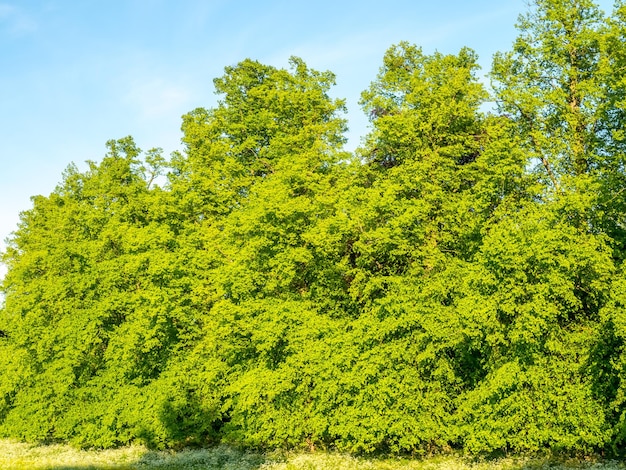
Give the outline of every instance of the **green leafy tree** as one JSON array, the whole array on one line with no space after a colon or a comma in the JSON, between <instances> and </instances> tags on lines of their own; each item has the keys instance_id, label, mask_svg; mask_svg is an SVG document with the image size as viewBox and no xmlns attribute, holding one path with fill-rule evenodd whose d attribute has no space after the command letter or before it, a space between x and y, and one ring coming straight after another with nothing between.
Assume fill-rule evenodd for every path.
<instances>
[{"instance_id":1,"label":"green leafy tree","mask_svg":"<svg viewBox=\"0 0 626 470\"><path fill-rule=\"evenodd\" d=\"M3 382L4 404L3 432L31 439L69 439L81 444L104 446L128 442L137 437L139 427L151 428L140 408L151 400L149 384L159 378L169 360L177 351L180 339L192 334L193 321L179 301L185 287L183 263L176 254L177 242L161 210L167 200L166 193L152 183L163 163L158 151L149 152L144 166L139 159L140 152L130 138L108 142L109 152L99 165L90 161L88 171L81 173L71 165L65 174L63 181L49 197L39 196L33 199L33 208L23 213L20 226L10 241L4 260L9 269L3 285L6 298L2 314L2 323L7 332L6 346L12 351L7 364L9 372ZM136 416L127 416L133 408Z\"/></svg>"},{"instance_id":2,"label":"green leafy tree","mask_svg":"<svg viewBox=\"0 0 626 470\"><path fill-rule=\"evenodd\" d=\"M606 301L614 271L610 249L604 238L584 231L561 219L559 208L538 204L532 204L491 224L474 268L465 275L471 291L462 293L458 315L464 317L470 312L480 312L483 320L473 326L481 332L475 345L482 354L484 377L460 397L458 417L465 449L476 452L489 452L505 449L521 452L543 450L590 452L604 446L609 439L610 429L601 400L596 396L594 376L586 369L593 347L601 309Z\"/></svg>"},{"instance_id":3,"label":"green leafy tree","mask_svg":"<svg viewBox=\"0 0 626 470\"><path fill-rule=\"evenodd\" d=\"M521 32L511 52L496 54L492 75L501 110L515 120L525 139L526 147L532 156L538 160L552 187L558 191L569 185L567 177L582 175L597 167L603 145L601 134L597 132L602 120L602 101L607 89L599 84L606 74L602 44L603 16L592 0L534 0L528 14L520 17L518 27Z\"/></svg>"},{"instance_id":4,"label":"green leafy tree","mask_svg":"<svg viewBox=\"0 0 626 470\"><path fill-rule=\"evenodd\" d=\"M332 304L343 280L328 255L328 241L320 236L320 225L335 209L340 194L336 190L342 178L343 162L351 157L340 149L344 139L343 102L327 96L335 76L309 69L301 59L291 58L291 70L278 69L248 60L227 69L224 77L215 80L216 90L222 97L217 108L210 110L198 109L184 118L186 155L179 160L172 184L173 191L183 191L195 200L200 233L207 250L199 255L215 261L204 274L205 282L198 294L203 296L204 336L192 357L203 357L197 380L212 384L202 397L215 397L223 403L224 437L228 439L257 446L314 444L323 440L324 424L313 403L316 372L323 368L328 347L311 347L327 335L331 317L342 315L340 305Z\"/></svg>"},{"instance_id":5,"label":"green leafy tree","mask_svg":"<svg viewBox=\"0 0 626 470\"><path fill-rule=\"evenodd\" d=\"M533 0L527 14L520 17L518 27L521 33L510 52L497 54L494 60L492 76L500 111L514 121L529 156L529 161L546 182L546 189L541 196L574 194L581 196L581 200L572 200L563 207L575 206L578 220L610 235L616 248L615 257L622 260L625 236L622 222L624 211L623 193L624 177L623 94L624 72L624 6L619 2L614 14L607 19L592 0Z\"/></svg>"},{"instance_id":6,"label":"green leafy tree","mask_svg":"<svg viewBox=\"0 0 626 470\"><path fill-rule=\"evenodd\" d=\"M595 4L586 1L536 0L519 22L520 35L510 53L496 55L492 73L500 112L513 122L529 167L543 185L531 187L530 197L512 205L502 205L482 229L487 233L476 259L480 276L473 281L481 306L466 306L490 311L482 350L487 351L484 379L465 395L459 413L466 449L480 451L507 449L536 451L541 449L589 451L603 447L609 441L613 422L597 391L597 377L586 367L597 353L595 343L615 268L611 250L617 233L606 200L616 195L617 188L609 183L621 158L613 130L615 113L607 102L617 86L616 75L609 64L617 57L615 48L608 48L610 36L608 24Z\"/></svg>"},{"instance_id":7,"label":"green leafy tree","mask_svg":"<svg viewBox=\"0 0 626 470\"><path fill-rule=\"evenodd\" d=\"M525 188L532 182L524 176L525 159L506 119L486 117L478 109L488 96L476 76L476 55L466 48L457 55L425 54L416 47L403 42L387 51L378 78L363 95L363 104L372 121L372 130L360 152L363 164L356 172L353 186L346 191L340 211L328 226L340 226L344 246L343 255L348 293L353 303L345 332L337 335L340 352L328 360L340 372L327 388L333 404L330 430L338 447L355 452L389 451L400 452L422 452L426 449L445 448L458 438L453 421L458 396L481 380L486 352L481 349L481 338L469 318L480 313L459 311L454 306L463 291L458 282L482 244L482 227L496 207L509 199L524 197Z\"/></svg>"}]
</instances>

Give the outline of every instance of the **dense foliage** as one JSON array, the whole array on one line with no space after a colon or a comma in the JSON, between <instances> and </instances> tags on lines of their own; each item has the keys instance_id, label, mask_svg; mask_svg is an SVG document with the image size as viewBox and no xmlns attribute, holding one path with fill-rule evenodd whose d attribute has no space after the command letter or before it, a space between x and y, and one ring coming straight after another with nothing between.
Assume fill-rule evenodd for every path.
<instances>
[{"instance_id":1,"label":"dense foliage","mask_svg":"<svg viewBox=\"0 0 626 470\"><path fill-rule=\"evenodd\" d=\"M589 0L534 0L518 25L520 35L510 52L495 55L491 76L493 91L489 93L477 75L477 56L465 47L457 55L429 54L405 42L389 48L379 73L361 101L372 128L355 154L344 151L344 102L328 97L335 76L313 70L294 57L288 71L245 59L213 82L222 101L213 109L199 108L182 117L184 151L165 160L158 149L142 153L130 137L108 143L108 155L82 173L71 165L53 194L34 197L2 258L9 269L2 286L5 298L0 314L0 434L34 441L66 440L81 446L110 447L140 440L157 447L226 442L259 448L328 447L353 452L417 453L458 448L475 454L504 451L619 452L626 444L626 4L619 2L607 17ZM496 101L496 110L485 112L487 102Z\"/></svg>"}]
</instances>

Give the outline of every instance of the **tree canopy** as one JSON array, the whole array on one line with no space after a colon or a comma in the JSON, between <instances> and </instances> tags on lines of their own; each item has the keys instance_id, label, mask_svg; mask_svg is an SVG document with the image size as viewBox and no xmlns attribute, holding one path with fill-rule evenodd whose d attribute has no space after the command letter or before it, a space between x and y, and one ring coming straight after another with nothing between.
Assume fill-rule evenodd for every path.
<instances>
[{"instance_id":1,"label":"tree canopy","mask_svg":"<svg viewBox=\"0 0 626 470\"><path fill-rule=\"evenodd\" d=\"M357 152L345 152L345 103L330 96L335 75L310 69L301 58L291 58L288 70L245 59L213 81L220 101L213 109L197 108L182 117L183 150L166 159L159 148L141 152L130 136L108 142L106 156L83 171L71 164L50 196L35 196L1 257L7 267L0 318L0 435L35 441L68 441L83 447L110 447L140 441L159 448L227 442L257 448L330 448L357 453L387 452L419 454L456 449L480 455L507 451L622 454L626 438L626 109L626 4L620 1L608 17L590 0L533 0L518 22L519 35L511 50L494 56L490 89L480 80L476 53L465 47L456 54L428 53L406 41L392 46L361 102L371 127Z\"/></svg>"}]
</instances>

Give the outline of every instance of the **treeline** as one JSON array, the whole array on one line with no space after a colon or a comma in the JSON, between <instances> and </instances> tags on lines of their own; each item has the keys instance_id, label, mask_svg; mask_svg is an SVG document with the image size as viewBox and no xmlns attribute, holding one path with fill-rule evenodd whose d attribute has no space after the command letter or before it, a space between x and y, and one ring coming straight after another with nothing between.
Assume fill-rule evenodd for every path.
<instances>
[{"instance_id":1,"label":"treeline","mask_svg":"<svg viewBox=\"0 0 626 470\"><path fill-rule=\"evenodd\" d=\"M108 142L108 155L82 172L70 165L53 194L34 197L3 255L8 271L2 287L5 297L0 319L0 434L28 440L71 442L81 446L107 447L142 441L159 448L225 442L259 448L332 448L350 452L418 453L458 448L471 453L513 452L618 453L626 446L626 85L626 6L620 1L607 17L589 0L535 0L518 25L520 34L511 51L494 56L489 94L478 77L477 55L465 48L455 55L429 54L405 42L389 48L375 80L360 101L371 122L371 130L356 153L345 152L344 102L328 97L335 78L330 72L317 72L295 57L288 71L245 59L213 82L221 99L214 109L198 108L183 117L183 152L166 161L158 150L142 153L130 138ZM497 111L484 112L489 101L497 102Z\"/></svg>"}]
</instances>

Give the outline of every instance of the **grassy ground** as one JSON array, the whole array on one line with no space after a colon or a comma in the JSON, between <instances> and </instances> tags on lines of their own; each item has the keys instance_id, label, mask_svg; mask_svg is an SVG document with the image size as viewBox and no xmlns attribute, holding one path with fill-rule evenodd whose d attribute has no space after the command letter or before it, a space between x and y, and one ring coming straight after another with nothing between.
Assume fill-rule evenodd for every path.
<instances>
[{"instance_id":1,"label":"grassy ground","mask_svg":"<svg viewBox=\"0 0 626 470\"><path fill-rule=\"evenodd\" d=\"M0 470L151 470L155 469L166 470L352 470L534 470L547 469L554 470L575 469L598 470L626 470L626 464L615 462L555 462L536 460L514 459L504 459L486 462L474 462L459 458L443 457L421 460L395 459L362 459L339 454L320 453L308 454L273 454L265 456L259 454L245 453L225 446L206 450L191 450L175 453L149 451L142 447L131 447L113 450L99 451L80 451L64 445L38 446L0 439Z\"/></svg>"}]
</instances>

